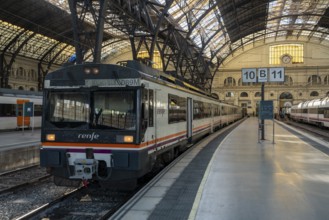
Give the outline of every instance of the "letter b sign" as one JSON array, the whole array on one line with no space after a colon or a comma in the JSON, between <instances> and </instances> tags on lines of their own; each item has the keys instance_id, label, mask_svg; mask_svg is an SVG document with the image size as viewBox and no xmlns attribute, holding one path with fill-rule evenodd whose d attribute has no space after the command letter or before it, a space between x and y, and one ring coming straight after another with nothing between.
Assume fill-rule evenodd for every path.
<instances>
[{"instance_id":1,"label":"letter b sign","mask_svg":"<svg viewBox=\"0 0 329 220\"><path fill-rule=\"evenodd\" d=\"M268 80L268 69L266 68L259 68L257 72L258 78L258 82L267 82Z\"/></svg>"}]
</instances>

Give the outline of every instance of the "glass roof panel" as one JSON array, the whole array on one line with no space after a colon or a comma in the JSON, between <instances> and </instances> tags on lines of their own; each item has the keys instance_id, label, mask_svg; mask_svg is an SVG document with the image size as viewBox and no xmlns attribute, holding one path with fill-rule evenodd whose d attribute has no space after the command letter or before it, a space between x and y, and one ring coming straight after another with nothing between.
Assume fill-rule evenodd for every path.
<instances>
[{"instance_id":1,"label":"glass roof panel","mask_svg":"<svg viewBox=\"0 0 329 220\"><path fill-rule=\"evenodd\" d=\"M201 48L202 42L207 44L204 49L205 54L210 55L212 51L216 51L226 43L228 44L219 51L218 57L230 52L229 45L233 43L229 36L233 36L241 32L241 28L254 26L251 20L246 20L243 15L247 15L253 10L248 8L248 1L241 1L241 8L236 3L234 8L228 10L224 6L220 7L222 1L198 0L174 0L169 10L169 14L172 21L174 21L177 29L183 30L189 34L190 28L194 27L189 37L197 47ZM255 28L254 33L247 36L241 36L243 39L235 44L231 47L243 46L240 42L247 44L256 40L270 37L293 36L299 36L314 37L328 40L329 30L322 26L318 26L318 23L325 13L329 5L329 0L272 0L266 5L267 11L265 28ZM236 13L238 23L230 21L230 24L225 24L219 8L223 9L225 13ZM68 5L66 0L46 0L63 9L68 10ZM107 31L115 36L125 37L118 30L108 27ZM164 0L154 0L165 6L168 1ZM224 25L236 25L229 29ZM203 14L213 7L206 15ZM228 33L228 30L233 31L233 33ZM231 2L227 0L227 5ZM201 21L198 20L202 17Z\"/></svg>"}]
</instances>

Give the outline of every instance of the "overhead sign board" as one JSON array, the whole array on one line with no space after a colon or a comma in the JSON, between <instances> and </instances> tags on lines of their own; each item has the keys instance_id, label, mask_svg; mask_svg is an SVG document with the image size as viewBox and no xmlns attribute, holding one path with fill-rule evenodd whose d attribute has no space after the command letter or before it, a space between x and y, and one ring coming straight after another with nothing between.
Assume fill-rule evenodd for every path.
<instances>
[{"instance_id":1,"label":"overhead sign board","mask_svg":"<svg viewBox=\"0 0 329 220\"><path fill-rule=\"evenodd\" d=\"M269 68L269 81L272 82L284 82L285 76L284 78L285 72L284 74L284 69L283 67L279 67L277 68Z\"/></svg>"},{"instance_id":2,"label":"overhead sign board","mask_svg":"<svg viewBox=\"0 0 329 220\"><path fill-rule=\"evenodd\" d=\"M271 100L268 100L264 101L260 101L259 116L261 120L269 119L273 119L273 101Z\"/></svg>"},{"instance_id":3,"label":"overhead sign board","mask_svg":"<svg viewBox=\"0 0 329 220\"><path fill-rule=\"evenodd\" d=\"M258 69L257 70L258 82L267 82L268 80L268 69L266 68L260 68Z\"/></svg>"},{"instance_id":4,"label":"overhead sign board","mask_svg":"<svg viewBox=\"0 0 329 220\"><path fill-rule=\"evenodd\" d=\"M242 82L257 82L257 75L256 68L243 68L242 71Z\"/></svg>"},{"instance_id":5,"label":"overhead sign board","mask_svg":"<svg viewBox=\"0 0 329 220\"><path fill-rule=\"evenodd\" d=\"M275 68L242 68L242 82L246 83L251 82L284 82L285 78L285 76L284 67L277 67Z\"/></svg>"}]
</instances>

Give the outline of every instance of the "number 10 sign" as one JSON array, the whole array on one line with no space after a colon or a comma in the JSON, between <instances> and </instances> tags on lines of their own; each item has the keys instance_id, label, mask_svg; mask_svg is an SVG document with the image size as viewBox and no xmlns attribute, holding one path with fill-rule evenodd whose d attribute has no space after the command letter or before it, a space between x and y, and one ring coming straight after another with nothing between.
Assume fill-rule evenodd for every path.
<instances>
[{"instance_id":1,"label":"number 10 sign","mask_svg":"<svg viewBox=\"0 0 329 220\"><path fill-rule=\"evenodd\" d=\"M282 67L278 67L276 68L258 68L260 69L252 68L242 68L242 82L246 83L247 82L284 82L284 68Z\"/></svg>"}]
</instances>

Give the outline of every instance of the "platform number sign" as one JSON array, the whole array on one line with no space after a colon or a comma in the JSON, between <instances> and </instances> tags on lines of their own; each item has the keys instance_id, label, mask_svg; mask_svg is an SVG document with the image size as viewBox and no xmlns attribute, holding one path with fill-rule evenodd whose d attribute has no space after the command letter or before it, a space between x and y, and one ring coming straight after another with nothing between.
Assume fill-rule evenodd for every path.
<instances>
[{"instance_id":1,"label":"platform number sign","mask_svg":"<svg viewBox=\"0 0 329 220\"><path fill-rule=\"evenodd\" d=\"M284 67L278 67L274 68L242 68L242 82L246 83L251 82L284 82L285 78Z\"/></svg>"},{"instance_id":2,"label":"platform number sign","mask_svg":"<svg viewBox=\"0 0 329 220\"><path fill-rule=\"evenodd\" d=\"M242 71L242 82L257 82L257 75L256 68L243 68Z\"/></svg>"},{"instance_id":3,"label":"platform number sign","mask_svg":"<svg viewBox=\"0 0 329 220\"><path fill-rule=\"evenodd\" d=\"M266 68L260 68L258 69L257 70L258 82L267 82L268 80L268 69Z\"/></svg>"},{"instance_id":4,"label":"platform number sign","mask_svg":"<svg viewBox=\"0 0 329 220\"><path fill-rule=\"evenodd\" d=\"M284 72L284 68L283 67L279 67L277 68L269 68L269 78L270 76L269 81L272 82L284 82L285 76Z\"/></svg>"}]
</instances>

